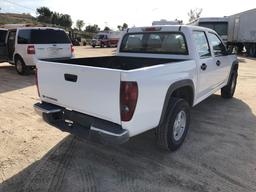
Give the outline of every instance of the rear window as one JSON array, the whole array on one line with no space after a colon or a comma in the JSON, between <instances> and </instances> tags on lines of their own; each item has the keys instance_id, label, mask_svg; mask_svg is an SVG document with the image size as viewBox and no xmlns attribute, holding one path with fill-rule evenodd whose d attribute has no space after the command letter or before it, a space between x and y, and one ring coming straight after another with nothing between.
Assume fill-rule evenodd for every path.
<instances>
[{"instance_id":1,"label":"rear window","mask_svg":"<svg viewBox=\"0 0 256 192\"><path fill-rule=\"evenodd\" d=\"M65 32L61 30L47 29L31 29L33 30L28 29L26 30L20 30L18 36L18 43L21 44L69 44L71 43L69 38Z\"/></svg>"},{"instance_id":2,"label":"rear window","mask_svg":"<svg viewBox=\"0 0 256 192\"><path fill-rule=\"evenodd\" d=\"M184 55L188 55L188 51L186 42L185 38L183 34L179 32L145 32L143 33L136 33L126 34L123 39L120 50L120 52L144 53L165 54L173 54Z\"/></svg>"},{"instance_id":3,"label":"rear window","mask_svg":"<svg viewBox=\"0 0 256 192\"><path fill-rule=\"evenodd\" d=\"M7 31L3 30L0 30L0 45L4 45L5 43L5 42Z\"/></svg>"}]
</instances>

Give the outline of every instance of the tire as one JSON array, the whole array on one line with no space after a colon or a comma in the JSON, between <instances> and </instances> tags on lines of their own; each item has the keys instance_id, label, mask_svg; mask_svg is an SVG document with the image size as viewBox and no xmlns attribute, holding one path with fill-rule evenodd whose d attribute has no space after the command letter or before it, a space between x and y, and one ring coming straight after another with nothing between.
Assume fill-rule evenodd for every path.
<instances>
[{"instance_id":1,"label":"tire","mask_svg":"<svg viewBox=\"0 0 256 192\"><path fill-rule=\"evenodd\" d=\"M163 124L158 127L157 130L157 145L164 150L173 151L177 150L182 144L184 141L188 131L190 122L190 107L188 103L188 102L183 99L179 98L171 98Z\"/></svg>"},{"instance_id":2,"label":"tire","mask_svg":"<svg viewBox=\"0 0 256 192\"><path fill-rule=\"evenodd\" d=\"M231 75L231 77L227 85L221 89L221 96L226 99L228 99L232 98L235 92L237 81L237 71L233 71Z\"/></svg>"},{"instance_id":3,"label":"tire","mask_svg":"<svg viewBox=\"0 0 256 192\"><path fill-rule=\"evenodd\" d=\"M15 60L15 68L18 74L21 75L27 75L28 73L28 68L25 64L22 58L21 57L17 57Z\"/></svg>"},{"instance_id":4,"label":"tire","mask_svg":"<svg viewBox=\"0 0 256 192\"><path fill-rule=\"evenodd\" d=\"M92 45L93 48L95 48L95 45Z\"/></svg>"}]
</instances>

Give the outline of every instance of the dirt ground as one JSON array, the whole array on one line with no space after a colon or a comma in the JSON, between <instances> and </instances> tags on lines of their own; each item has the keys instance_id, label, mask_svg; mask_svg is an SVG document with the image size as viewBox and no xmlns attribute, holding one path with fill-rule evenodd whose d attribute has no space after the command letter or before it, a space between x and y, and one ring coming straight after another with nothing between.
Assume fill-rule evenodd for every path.
<instances>
[{"instance_id":1,"label":"dirt ground","mask_svg":"<svg viewBox=\"0 0 256 192\"><path fill-rule=\"evenodd\" d=\"M188 136L183 146L176 153L167 153L159 150L155 144L154 130L148 132L135 137L125 144L118 146L106 146L81 139L62 132L46 124L33 110L33 104L38 101L37 93L33 74L26 76L20 76L16 74L14 67L6 63L0 65L0 192L80 192L116 192L150 191L183 192L189 191L202 192L216 192L220 191L237 192L256 191L256 60L244 58L240 58L239 78L235 97L231 100L224 100L217 93L201 103L192 110L192 122ZM102 48L94 49L87 47L80 47L75 49L78 57L89 56L111 55L115 49Z\"/></svg>"}]
</instances>

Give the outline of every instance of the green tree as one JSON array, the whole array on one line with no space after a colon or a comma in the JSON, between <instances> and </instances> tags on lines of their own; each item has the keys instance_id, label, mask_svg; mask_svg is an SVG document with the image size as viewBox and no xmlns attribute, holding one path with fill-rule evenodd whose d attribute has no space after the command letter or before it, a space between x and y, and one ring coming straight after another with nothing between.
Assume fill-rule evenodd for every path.
<instances>
[{"instance_id":1,"label":"green tree","mask_svg":"<svg viewBox=\"0 0 256 192\"><path fill-rule=\"evenodd\" d=\"M122 29L123 30L124 30L128 28L128 24L124 23L123 22Z\"/></svg>"},{"instance_id":2,"label":"green tree","mask_svg":"<svg viewBox=\"0 0 256 192\"><path fill-rule=\"evenodd\" d=\"M86 31L87 32L96 33L100 31L100 27L99 29L98 25L94 24L95 25L90 25L86 26L85 32Z\"/></svg>"},{"instance_id":3,"label":"green tree","mask_svg":"<svg viewBox=\"0 0 256 192\"><path fill-rule=\"evenodd\" d=\"M72 24L72 20L70 15L66 14L61 14L60 17L59 21L59 25L67 29L67 28L71 28Z\"/></svg>"},{"instance_id":4,"label":"green tree","mask_svg":"<svg viewBox=\"0 0 256 192\"><path fill-rule=\"evenodd\" d=\"M56 12L55 11L52 15L51 19L51 23L55 25L59 25L60 18L60 14Z\"/></svg>"},{"instance_id":5,"label":"green tree","mask_svg":"<svg viewBox=\"0 0 256 192\"><path fill-rule=\"evenodd\" d=\"M48 7L39 7L41 8L37 8L36 12L38 15L37 19L38 19L39 22L50 23L51 23L51 18L53 13L52 12Z\"/></svg>"},{"instance_id":6,"label":"green tree","mask_svg":"<svg viewBox=\"0 0 256 192\"><path fill-rule=\"evenodd\" d=\"M122 26L120 25L117 26L118 30L122 31L120 30L122 30Z\"/></svg>"},{"instance_id":7,"label":"green tree","mask_svg":"<svg viewBox=\"0 0 256 192\"><path fill-rule=\"evenodd\" d=\"M80 32L81 30L84 26L85 24L83 20L77 20L76 23L76 27L77 27Z\"/></svg>"},{"instance_id":8,"label":"green tree","mask_svg":"<svg viewBox=\"0 0 256 192\"><path fill-rule=\"evenodd\" d=\"M104 29L104 31L110 31L111 30L107 25Z\"/></svg>"},{"instance_id":9,"label":"green tree","mask_svg":"<svg viewBox=\"0 0 256 192\"><path fill-rule=\"evenodd\" d=\"M192 9L188 12L189 20L189 22L192 22L198 19L198 17L199 19L203 10L202 8L198 9L199 8L192 10Z\"/></svg>"},{"instance_id":10,"label":"green tree","mask_svg":"<svg viewBox=\"0 0 256 192\"><path fill-rule=\"evenodd\" d=\"M180 20L177 18L174 20L179 23L178 24L182 25L183 24L183 20Z\"/></svg>"}]
</instances>

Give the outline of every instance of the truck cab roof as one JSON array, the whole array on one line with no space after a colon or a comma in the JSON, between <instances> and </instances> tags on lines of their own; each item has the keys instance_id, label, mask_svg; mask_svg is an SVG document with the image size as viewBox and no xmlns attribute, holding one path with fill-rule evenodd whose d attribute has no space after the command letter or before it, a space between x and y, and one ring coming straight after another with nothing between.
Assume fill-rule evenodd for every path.
<instances>
[{"instance_id":1,"label":"truck cab roof","mask_svg":"<svg viewBox=\"0 0 256 192\"><path fill-rule=\"evenodd\" d=\"M16 30L14 29L19 30L34 30L32 29L37 30L37 29L40 30L44 30L48 29L57 30L61 30L65 31L63 29L54 27L15 27L17 28L12 28L9 30Z\"/></svg>"},{"instance_id":2,"label":"truck cab roof","mask_svg":"<svg viewBox=\"0 0 256 192\"><path fill-rule=\"evenodd\" d=\"M211 32L216 33L214 30L207 28L198 26L184 25L154 25L154 26L136 27L130 28L126 31L129 33L133 33L148 32L165 32L180 31L182 32L187 31L200 30L207 31Z\"/></svg>"},{"instance_id":3,"label":"truck cab roof","mask_svg":"<svg viewBox=\"0 0 256 192\"><path fill-rule=\"evenodd\" d=\"M8 31L8 29L4 28L0 28L1 31Z\"/></svg>"}]
</instances>

